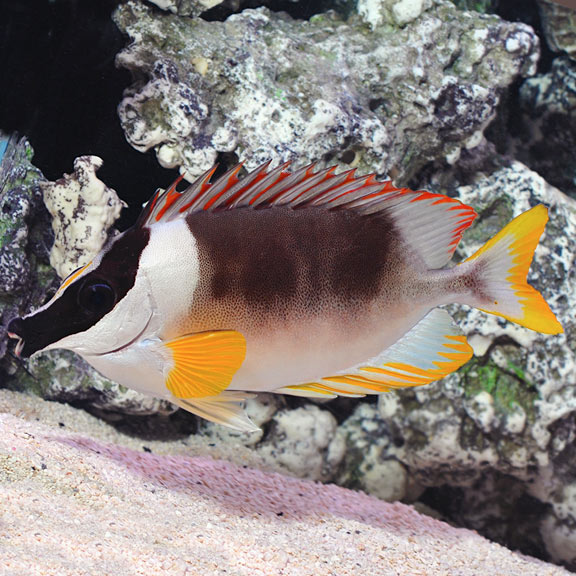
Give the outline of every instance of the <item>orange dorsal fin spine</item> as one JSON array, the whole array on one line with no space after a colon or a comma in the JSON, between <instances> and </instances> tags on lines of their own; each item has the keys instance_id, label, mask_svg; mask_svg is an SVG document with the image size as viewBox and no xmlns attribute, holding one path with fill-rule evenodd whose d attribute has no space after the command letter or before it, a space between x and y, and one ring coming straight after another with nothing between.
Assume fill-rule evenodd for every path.
<instances>
[{"instance_id":1,"label":"orange dorsal fin spine","mask_svg":"<svg viewBox=\"0 0 576 576\"><path fill-rule=\"evenodd\" d=\"M139 221L143 225L174 220L197 212L281 206L297 209L309 207L322 207L328 210L352 210L360 214L369 215L385 211L393 217L404 240L414 248L430 268L439 268L449 261L464 231L472 222L476 214L473 210L454 199L424 191L414 191L394 186L390 180L378 181L374 174L358 177L353 169L336 174L336 167L318 169L314 163L291 172L289 161L270 170L269 161L240 179L238 175L243 167L240 163L212 182L214 167L181 192L176 191L176 185L180 182L181 177L163 193L157 193L145 209ZM442 226L438 227L438 222L445 222Z\"/></svg>"},{"instance_id":2,"label":"orange dorsal fin spine","mask_svg":"<svg viewBox=\"0 0 576 576\"><path fill-rule=\"evenodd\" d=\"M163 202L161 207L155 217L157 221L161 220L165 213L175 201L179 198L179 194L176 190L177 186L183 180L183 175L180 175L172 184L166 191L163 197Z\"/></svg>"}]
</instances>

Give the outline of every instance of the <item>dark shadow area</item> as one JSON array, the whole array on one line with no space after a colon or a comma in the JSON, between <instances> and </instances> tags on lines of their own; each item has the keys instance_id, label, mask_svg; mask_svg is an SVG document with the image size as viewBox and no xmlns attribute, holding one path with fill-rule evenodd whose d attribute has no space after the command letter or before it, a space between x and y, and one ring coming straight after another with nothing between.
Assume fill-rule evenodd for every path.
<instances>
[{"instance_id":1,"label":"dark shadow area","mask_svg":"<svg viewBox=\"0 0 576 576\"><path fill-rule=\"evenodd\" d=\"M175 172L160 168L153 152L142 154L133 149L126 141L117 116L116 109L124 90L132 81L129 71L115 68L115 56L125 44L125 39L111 20L111 14L119 0L28 0L24 2L0 0L0 130L8 132L18 131L29 139L35 151L34 162L51 181L72 170L74 157L91 154L104 158L104 165L98 175L130 205L118 225L124 229L134 221L140 210L140 204L148 199L158 186L167 186L175 177Z\"/></svg>"},{"instance_id":2,"label":"dark shadow area","mask_svg":"<svg viewBox=\"0 0 576 576\"><path fill-rule=\"evenodd\" d=\"M322 13L328 10L334 10L341 13L350 9L344 1L323 0L225 0L224 1L203 13L202 18L208 21L222 21L232 14L240 12L245 9L252 9L264 6L275 12L285 12L295 19L308 20L315 15Z\"/></svg>"},{"instance_id":3,"label":"dark shadow area","mask_svg":"<svg viewBox=\"0 0 576 576\"><path fill-rule=\"evenodd\" d=\"M88 402L70 402L72 406L82 409L108 423L121 433L133 438L138 438L144 441L175 441L184 439L197 432L199 419L192 414L184 410L178 410L171 414L133 415L98 409Z\"/></svg>"},{"instance_id":4,"label":"dark shadow area","mask_svg":"<svg viewBox=\"0 0 576 576\"><path fill-rule=\"evenodd\" d=\"M479 482L469 487L445 486L429 487L418 500L442 515L443 519L457 526L477 531L485 537L508 548L545 561L551 561L539 530L540 522L550 507L527 494L522 483L516 479L496 472L487 473L491 480L484 485ZM479 513L483 510L492 510L491 514Z\"/></svg>"}]
</instances>

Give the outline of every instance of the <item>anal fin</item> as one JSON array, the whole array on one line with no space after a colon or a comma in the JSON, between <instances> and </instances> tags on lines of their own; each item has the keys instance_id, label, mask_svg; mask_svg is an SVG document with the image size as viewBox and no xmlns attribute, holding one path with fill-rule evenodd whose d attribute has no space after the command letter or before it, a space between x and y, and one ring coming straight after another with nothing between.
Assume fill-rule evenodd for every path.
<instances>
[{"instance_id":1,"label":"anal fin","mask_svg":"<svg viewBox=\"0 0 576 576\"><path fill-rule=\"evenodd\" d=\"M275 391L280 393L304 396L327 397L336 395L353 397L369 394L381 394L392 389L425 385L438 380L457 370L470 359L473 353L464 336L446 311L438 308L428 313L423 319L398 341L374 358L335 375L322 378L319 382L290 386Z\"/></svg>"}]
</instances>

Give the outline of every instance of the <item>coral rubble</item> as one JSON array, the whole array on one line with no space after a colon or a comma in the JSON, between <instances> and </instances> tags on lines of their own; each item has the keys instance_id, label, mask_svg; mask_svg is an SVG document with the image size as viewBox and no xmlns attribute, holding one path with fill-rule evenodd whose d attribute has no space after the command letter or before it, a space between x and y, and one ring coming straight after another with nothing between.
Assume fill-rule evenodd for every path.
<instances>
[{"instance_id":1,"label":"coral rubble","mask_svg":"<svg viewBox=\"0 0 576 576\"><path fill-rule=\"evenodd\" d=\"M501 91L517 77L533 73L538 54L538 38L525 24L505 22L495 16L460 11L449 2L423 3L418 14L399 9L407 3L396 2L371 29L360 19L341 20L334 12L318 15L305 22L266 9L246 10L221 22L209 22L156 12L135 0L120 5L114 19L132 41L117 57L118 64L132 71L136 80L118 109L128 141L139 150L155 149L160 164L169 167L179 166L189 179L209 169L220 155L232 153L250 169L265 161L332 162L382 174L393 172L400 178L407 178L429 161L445 157L455 162L462 147L473 147L481 141L483 130L494 114Z\"/></svg>"},{"instance_id":2,"label":"coral rubble","mask_svg":"<svg viewBox=\"0 0 576 576\"><path fill-rule=\"evenodd\" d=\"M96 170L102 166L102 159L92 156L85 156L74 159L74 174L67 174L56 182L46 182L41 185L45 205L52 217L52 226L54 233L54 242L50 256L50 263L61 278L65 278L76 269L88 263L103 247L108 237L110 228L118 218L122 209L125 205L118 197L116 193L96 177Z\"/></svg>"}]
</instances>

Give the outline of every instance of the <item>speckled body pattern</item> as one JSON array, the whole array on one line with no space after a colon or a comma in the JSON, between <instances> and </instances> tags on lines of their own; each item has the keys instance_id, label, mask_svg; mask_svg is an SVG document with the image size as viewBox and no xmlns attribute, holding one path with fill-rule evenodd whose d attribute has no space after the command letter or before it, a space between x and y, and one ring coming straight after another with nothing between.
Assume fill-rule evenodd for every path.
<instances>
[{"instance_id":1,"label":"speckled body pattern","mask_svg":"<svg viewBox=\"0 0 576 576\"><path fill-rule=\"evenodd\" d=\"M225 326L240 313L254 326L263 326L310 316L319 317L336 313L356 315L387 293L388 300L397 296L394 279L400 279L405 266L401 243L391 221L383 216L376 218L364 218L351 212L310 209L295 211L288 208L279 207L256 211L248 209L220 213L194 214L187 218L187 223L198 244L200 263L200 286L193 316L202 314L203 309L210 308L210 323Z\"/></svg>"},{"instance_id":2,"label":"speckled body pattern","mask_svg":"<svg viewBox=\"0 0 576 576\"><path fill-rule=\"evenodd\" d=\"M186 222L196 241L199 261L199 283L191 298L189 314L178 326L178 334L224 329L241 331L247 341L247 356L244 364L233 380L231 389L255 390L266 389L270 384L289 385L316 379L350 367L379 353L424 316L436 303L433 285L446 283L444 279L428 282L424 273L426 266L402 239L391 219L382 213L368 217L344 210L331 212L321 209L292 210L286 207L273 207L260 210L242 209L231 211L197 213L188 216Z\"/></svg>"}]
</instances>

